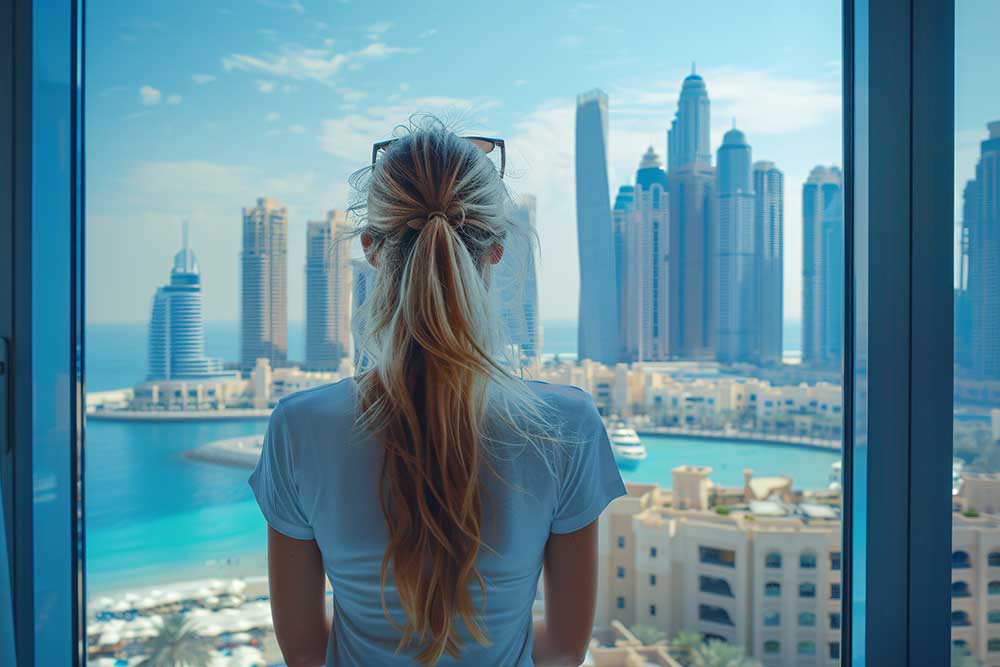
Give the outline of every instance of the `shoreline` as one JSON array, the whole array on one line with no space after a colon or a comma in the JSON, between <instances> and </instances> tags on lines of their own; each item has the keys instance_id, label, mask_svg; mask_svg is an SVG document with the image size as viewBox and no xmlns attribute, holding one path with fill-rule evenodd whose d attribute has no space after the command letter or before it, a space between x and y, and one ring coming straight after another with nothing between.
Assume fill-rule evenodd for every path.
<instances>
[{"instance_id":1,"label":"shoreline","mask_svg":"<svg viewBox=\"0 0 1000 667\"><path fill-rule=\"evenodd\" d=\"M86 419L97 421L150 422L214 421L235 420L257 420L266 421L271 415L272 409L233 408L225 410L179 411L151 411L121 410L93 411L86 414Z\"/></svg>"},{"instance_id":2,"label":"shoreline","mask_svg":"<svg viewBox=\"0 0 1000 667\"><path fill-rule=\"evenodd\" d=\"M722 440L740 444L759 444L783 446L837 452L841 450L841 441L794 436L777 437L745 431L722 431L668 427L647 427L636 429L636 433L641 436L673 436L707 440Z\"/></svg>"}]
</instances>

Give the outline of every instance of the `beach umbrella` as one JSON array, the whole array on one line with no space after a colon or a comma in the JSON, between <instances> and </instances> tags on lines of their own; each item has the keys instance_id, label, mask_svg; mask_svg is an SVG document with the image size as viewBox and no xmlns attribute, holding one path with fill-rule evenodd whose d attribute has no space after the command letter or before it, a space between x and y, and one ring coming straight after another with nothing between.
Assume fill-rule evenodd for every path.
<instances>
[{"instance_id":1,"label":"beach umbrella","mask_svg":"<svg viewBox=\"0 0 1000 667\"><path fill-rule=\"evenodd\" d=\"M215 606L219 604L219 598L213 595L207 597L203 599L204 604L211 606Z\"/></svg>"},{"instance_id":2,"label":"beach umbrella","mask_svg":"<svg viewBox=\"0 0 1000 667\"><path fill-rule=\"evenodd\" d=\"M111 598L106 596L99 598L90 605L98 609L103 609L111 606L115 601Z\"/></svg>"},{"instance_id":3,"label":"beach umbrella","mask_svg":"<svg viewBox=\"0 0 1000 667\"><path fill-rule=\"evenodd\" d=\"M176 591L168 591L162 596L165 603L170 603L179 602L182 598L180 594Z\"/></svg>"},{"instance_id":4,"label":"beach umbrella","mask_svg":"<svg viewBox=\"0 0 1000 667\"><path fill-rule=\"evenodd\" d=\"M106 631L99 637L99 644L103 646L111 646L119 643L121 640L119 633L114 631Z\"/></svg>"},{"instance_id":5,"label":"beach umbrella","mask_svg":"<svg viewBox=\"0 0 1000 667\"><path fill-rule=\"evenodd\" d=\"M233 579L229 584L228 589L230 593L236 594L240 594L246 589L247 585L245 581L237 579Z\"/></svg>"},{"instance_id":6,"label":"beach umbrella","mask_svg":"<svg viewBox=\"0 0 1000 667\"><path fill-rule=\"evenodd\" d=\"M198 627L197 631L200 635L214 637L222 633L223 629L217 625L211 623Z\"/></svg>"},{"instance_id":7,"label":"beach umbrella","mask_svg":"<svg viewBox=\"0 0 1000 667\"><path fill-rule=\"evenodd\" d=\"M234 643L241 644L249 644L253 640L253 636L246 632L238 632L231 638Z\"/></svg>"},{"instance_id":8,"label":"beach umbrella","mask_svg":"<svg viewBox=\"0 0 1000 667\"><path fill-rule=\"evenodd\" d=\"M112 606L110 610L114 612L119 613L129 611L134 607L124 600L120 600Z\"/></svg>"}]
</instances>

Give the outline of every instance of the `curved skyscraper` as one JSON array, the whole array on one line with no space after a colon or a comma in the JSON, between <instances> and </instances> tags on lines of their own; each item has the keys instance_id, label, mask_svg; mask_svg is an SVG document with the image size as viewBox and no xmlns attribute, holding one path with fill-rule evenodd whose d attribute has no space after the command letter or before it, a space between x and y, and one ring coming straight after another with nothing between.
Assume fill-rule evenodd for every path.
<instances>
[{"instance_id":1,"label":"curved skyscraper","mask_svg":"<svg viewBox=\"0 0 1000 667\"><path fill-rule=\"evenodd\" d=\"M759 264L758 279L759 283L758 296L760 315L760 362L765 363L781 363L783 356L783 328L784 192L784 175L772 161L758 161L753 165L754 219L756 254Z\"/></svg>"},{"instance_id":2,"label":"curved skyscraper","mask_svg":"<svg viewBox=\"0 0 1000 667\"><path fill-rule=\"evenodd\" d=\"M575 157L576 165L576 202L580 283L578 329L578 355L580 359L589 359L609 365L617 363L618 310L615 262L607 166L608 118L608 97L603 91L593 90L577 97Z\"/></svg>"},{"instance_id":3,"label":"curved skyscraper","mask_svg":"<svg viewBox=\"0 0 1000 667\"><path fill-rule=\"evenodd\" d=\"M198 262L187 241L187 223L185 223L182 249L175 254L169 284L158 288L153 298L148 336L148 360L147 379L153 381L187 378L202 378L222 373L222 361L205 357L203 303Z\"/></svg>"},{"instance_id":4,"label":"curved skyscraper","mask_svg":"<svg viewBox=\"0 0 1000 667\"><path fill-rule=\"evenodd\" d=\"M668 133L668 174L670 207L668 317L670 356L680 359L714 359L715 351L717 282L714 257L716 217L715 173L711 164L710 141L710 104L705 83L699 75L693 73L684 80L675 117Z\"/></svg>"},{"instance_id":5,"label":"curved skyscraper","mask_svg":"<svg viewBox=\"0 0 1000 667\"><path fill-rule=\"evenodd\" d=\"M717 263L718 278L717 357L721 362L756 362L759 358L759 319L755 249L756 244L753 215L754 199L751 171L751 148L742 132L734 128L726 133L718 153L718 211L719 217Z\"/></svg>"}]
</instances>

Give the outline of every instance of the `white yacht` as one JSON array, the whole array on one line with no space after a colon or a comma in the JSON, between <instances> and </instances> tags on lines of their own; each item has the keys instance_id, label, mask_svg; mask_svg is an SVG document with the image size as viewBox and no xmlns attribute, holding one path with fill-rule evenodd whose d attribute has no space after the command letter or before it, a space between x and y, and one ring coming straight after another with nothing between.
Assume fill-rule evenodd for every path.
<instances>
[{"instance_id":1,"label":"white yacht","mask_svg":"<svg viewBox=\"0 0 1000 667\"><path fill-rule=\"evenodd\" d=\"M840 490L842 487L842 461L837 461L831 464L830 471L828 476L829 488L832 491Z\"/></svg>"},{"instance_id":2,"label":"white yacht","mask_svg":"<svg viewBox=\"0 0 1000 667\"><path fill-rule=\"evenodd\" d=\"M619 423L608 428L608 434L617 465L622 469L631 470L635 469L642 460L646 459L647 453L645 448L634 429L628 427L623 424Z\"/></svg>"}]
</instances>

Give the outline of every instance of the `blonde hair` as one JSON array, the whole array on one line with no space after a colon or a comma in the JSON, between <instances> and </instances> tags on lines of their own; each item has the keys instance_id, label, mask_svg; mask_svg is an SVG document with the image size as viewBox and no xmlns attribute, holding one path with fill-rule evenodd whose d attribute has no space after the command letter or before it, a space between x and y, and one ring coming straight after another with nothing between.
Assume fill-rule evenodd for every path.
<instances>
[{"instance_id":1,"label":"blonde hair","mask_svg":"<svg viewBox=\"0 0 1000 667\"><path fill-rule=\"evenodd\" d=\"M553 441L557 426L548 410L498 356L507 348L503 324L489 293L491 254L511 243L530 248L533 230L510 214L512 201L493 163L482 150L432 120L412 122L372 168L356 173L352 183L364 196L364 201L351 209L361 222L353 234L371 238L366 253L376 267L374 284L352 324L358 353L359 426L371 432L384 448L381 500L390 539L381 566L382 605L388 619L401 630L400 648L416 643L419 663L432 665L446 653L458 659L463 645L457 621L459 617L475 642L489 644L469 589L477 583L486 605L486 589L475 563L483 544L483 469L492 470L483 448L497 433L513 434L513 446ZM392 619L385 604L385 588L390 571L406 618L402 626Z\"/></svg>"}]
</instances>

